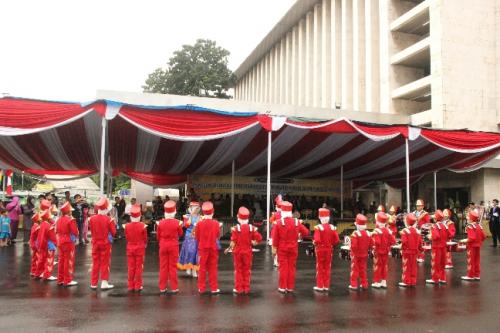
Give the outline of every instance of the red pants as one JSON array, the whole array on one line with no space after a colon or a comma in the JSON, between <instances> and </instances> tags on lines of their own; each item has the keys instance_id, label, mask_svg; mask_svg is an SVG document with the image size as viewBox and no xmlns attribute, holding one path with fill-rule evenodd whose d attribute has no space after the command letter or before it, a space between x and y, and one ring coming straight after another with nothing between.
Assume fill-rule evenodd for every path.
<instances>
[{"instance_id":1,"label":"red pants","mask_svg":"<svg viewBox=\"0 0 500 333\"><path fill-rule=\"evenodd\" d=\"M417 258L418 254L407 254L403 253L402 256L402 260L403 264L402 269L402 277L403 283L407 284L408 285L416 285L417 277Z\"/></svg>"},{"instance_id":2,"label":"red pants","mask_svg":"<svg viewBox=\"0 0 500 333\"><path fill-rule=\"evenodd\" d=\"M54 263L55 251L43 250L38 251L37 269L36 276L38 276L44 279L45 279L49 278L52 274Z\"/></svg>"},{"instance_id":3,"label":"red pants","mask_svg":"<svg viewBox=\"0 0 500 333\"><path fill-rule=\"evenodd\" d=\"M368 257L360 257L352 256L351 263L351 268L350 285L353 287L358 287L358 276L361 281L361 286L364 288L368 288L367 271L367 261Z\"/></svg>"},{"instance_id":4,"label":"red pants","mask_svg":"<svg viewBox=\"0 0 500 333\"><path fill-rule=\"evenodd\" d=\"M279 288L281 289L294 290L295 283L296 263L298 255L298 251L297 247L278 249L278 258L279 268L278 266L279 274Z\"/></svg>"},{"instance_id":5,"label":"red pants","mask_svg":"<svg viewBox=\"0 0 500 333\"><path fill-rule=\"evenodd\" d=\"M373 273L373 282L375 283L379 283L383 280L387 280L388 270L388 254L381 254L375 253L373 260L374 267L373 268L374 272Z\"/></svg>"},{"instance_id":6,"label":"red pants","mask_svg":"<svg viewBox=\"0 0 500 333\"><path fill-rule=\"evenodd\" d=\"M449 247L447 247L446 256L446 266L453 266L452 254Z\"/></svg>"},{"instance_id":7,"label":"red pants","mask_svg":"<svg viewBox=\"0 0 500 333\"><path fill-rule=\"evenodd\" d=\"M58 271L57 280L58 284L66 284L70 283L73 279L74 266L75 250L75 245L72 243L61 244L58 248L59 250L59 256Z\"/></svg>"},{"instance_id":8,"label":"red pants","mask_svg":"<svg viewBox=\"0 0 500 333\"><path fill-rule=\"evenodd\" d=\"M91 282L91 286L97 286L99 275L102 280L109 280L110 269L111 249L111 244L101 245L93 244L92 249L92 259Z\"/></svg>"},{"instance_id":9,"label":"red pants","mask_svg":"<svg viewBox=\"0 0 500 333\"><path fill-rule=\"evenodd\" d=\"M35 275L38 277L42 278L45 268L47 262L47 258L48 250L46 249L39 249L37 252L37 258L36 271Z\"/></svg>"},{"instance_id":10,"label":"red pants","mask_svg":"<svg viewBox=\"0 0 500 333\"><path fill-rule=\"evenodd\" d=\"M316 249L316 286L320 288L330 288L331 272L331 267L333 252L331 248L329 249Z\"/></svg>"},{"instance_id":11,"label":"red pants","mask_svg":"<svg viewBox=\"0 0 500 333\"><path fill-rule=\"evenodd\" d=\"M174 246L164 247L160 246L159 253L159 263L160 267L159 278L159 286L160 290L167 290L167 283L170 282L170 286L171 290L178 290L177 265L179 254L179 245Z\"/></svg>"},{"instance_id":12,"label":"red pants","mask_svg":"<svg viewBox=\"0 0 500 333\"><path fill-rule=\"evenodd\" d=\"M218 256L218 250L214 249L199 249L198 252L199 257L199 261L198 286L199 291L205 292L206 287L206 283L207 271L208 273L210 286L210 290L214 291L218 290L217 274Z\"/></svg>"},{"instance_id":13,"label":"red pants","mask_svg":"<svg viewBox=\"0 0 500 333\"><path fill-rule=\"evenodd\" d=\"M36 276L37 276L37 269L38 255L38 251L36 248L32 248L31 251L31 265L30 274Z\"/></svg>"},{"instance_id":14,"label":"red pants","mask_svg":"<svg viewBox=\"0 0 500 333\"><path fill-rule=\"evenodd\" d=\"M480 278L480 247L468 247L467 250L467 276L469 277L476 278Z\"/></svg>"},{"instance_id":15,"label":"red pants","mask_svg":"<svg viewBox=\"0 0 500 333\"><path fill-rule=\"evenodd\" d=\"M252 254L251 250L247 252L233 253L234 273L235 284L235 288L238 292L242 292L249 293L250 291L250 283L252 263Z\"/></svg>"},{"instance_id":16,"label":"red pants","mask_svg":"<svg viewBox=\"0 0 500 333\"><path fill-rule=\"evenodd\" d=\"M446 280L445 272L446 258L446 247L438 248L433 247L431 255L431 279L436 282L442 281Z\"/></svg>"},{"instance_id":17,"label":"red pants","mask_svg":"<svg viewBox=\"0 0 500 333\"><path fill-rule=\"evenodd\" d=\"M141 290L143 280L142 280L145 251L143 247L138 249L127 249L128 273L128 290Z\"/></svg>"}]
</instances>

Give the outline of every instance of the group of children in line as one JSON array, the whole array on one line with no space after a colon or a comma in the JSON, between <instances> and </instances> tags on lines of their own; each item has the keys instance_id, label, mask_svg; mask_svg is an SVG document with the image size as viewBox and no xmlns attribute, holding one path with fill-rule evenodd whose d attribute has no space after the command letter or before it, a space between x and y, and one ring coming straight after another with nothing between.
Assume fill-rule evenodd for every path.
<instances>
[{"instance_id":1,"label":"group of children in line","mask_svg":"<svg viewBox=\"0 0 500 333\"><path fill-rule=\"evenodd\" d=\"M71 214L72 209L69 201L60 208L61 215L55 222L52 217L53 208L48 201L42 200L39 211L33 216L34 225L31 231L30 246L32 251L31 274L34 278L50 281L57 280L58 285L70 287L78 284L73 278L75 251L75 243L78 238L76 223ZM386 224L388 217L384 212L377 212L376 217L376 227L371 233L366 230L367 218L359 213L355 221L356 230L350 237L351 272L349 289L355 290L368 288L367 263L369 252L373 252L373 288L387 288L388 257L392 247L396 242L396 235ZM293 292L299 235L310 233L299 220L291 217L292 205L286 201L279 204L279 215L275 220L272 235L273 254L278 255L279 267L279 292ZM159 288L161 293L178 293L177 266L179 255L179 239L183 234L184 223L176 219L176 202L169 201L164 204L165 218L157 222L157 238L159 245ZM113 238L116 233L116 223L109 215L109 201L102 197L95 205L98 213L90 218L89 224L92 235L92 252L91 289L97 290L100 277L102 290L114 288L109 282L111 253ZM213 219L214 205L209 201L202 204L203 216L193 231L198 245L199 272L198 291L203 294L206 289L206 279L208 274L210 294L219 294L217 278L220 230L220 223ZM244 207L240 207L238 213L238 225L231 229L231 242L225 253L232 252L235 272L235 285L233 292L239 294L249 293L252 262L252 247L258 244L262 238L256 227L248 224L250 212ZM147 243L146 225L141 222L141 207L135 204L130 211L131 222L125 225L126 250L128 265L128 291L139 291L143 289L142 273ZM314 228L314 241L317 273L314 291L329 292L333 249L340 241L335 227L329 223L329 210L320 208L318 214L321 223ZM422 251L423 239L414 213L405 216L406 227L401 232L402 278L401 287L416 286L417 258ZM437 210L433 216L434 222L428 236L432 243L432 276L426 283L446 283L444 272L447 260L446 245L451 236L442 211ZM468 274L462 280L480 280L480 248L485 236L475 210L468 213L467 239L461 241L467 244ZM58 277L52 276L56 248L59 254Z\"/></svg>"}]
</instances>

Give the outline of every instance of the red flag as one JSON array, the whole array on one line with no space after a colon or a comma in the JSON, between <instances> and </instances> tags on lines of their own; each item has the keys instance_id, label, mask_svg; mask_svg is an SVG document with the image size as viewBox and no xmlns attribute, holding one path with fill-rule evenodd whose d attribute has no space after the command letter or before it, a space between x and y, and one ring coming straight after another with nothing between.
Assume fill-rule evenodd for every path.
<instances>
[{"instance_id":1,"label":"red flag","mask_svg":"<svg viewBox=\"0 0 500 333\"><path fill-rule=\"evenodd\" d=\"M13 191L12 186L12 179L13 171L9 169L8 171L7 169L5 173L6 177L6 194L10 196L10 194L11 196Z\"/></svg>"}]
</instances>

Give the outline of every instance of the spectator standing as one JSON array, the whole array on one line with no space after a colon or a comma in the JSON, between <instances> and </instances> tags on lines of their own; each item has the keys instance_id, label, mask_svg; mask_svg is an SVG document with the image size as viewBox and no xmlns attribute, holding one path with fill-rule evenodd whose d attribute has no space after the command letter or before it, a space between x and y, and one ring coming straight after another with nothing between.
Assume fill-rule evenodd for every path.
<instances>
[{"instance_id":1,"label":"spectator standing","mask_svg":"<svg viewBox=\"0 0 500 333\"><path fill-rule=\"evenodd\" d=\"M25 204L21 206L21 210L23 215L23 241L24 243L28 243L30 238L31 230L33 224L32 219L33 213L34 215L35 206L33 202L33 198L32 196L28 196Z\"/></svg>"},{"instance_id":2,"label":"spectator standing","mask_svg":"<svg viewBox=\"0 0 500 333\"><path fill-rule=\"evenodd\" d=\"M72 215L75 219L76 220L79 233L78 238L79 236L79 245L80 245L84 244L83 236L84 230L83 231L84 223L84 209L87 208L88 210L88 204L83 199L80 194L76 194L74 197L74 201L72 205L73 208ZM88 243L88 241L85 241L85 244Z\"/></svg>"},{"instance_id":3,"label":"spectator standing","mask_svg":"<svg viewBox=\"0 0 500 333\"><path fill-rule=\"evenodd\" d=\"M123 222L125 212L126 204L124 200L118 196L115 199L114 203L114 207L116 211L116 221L118 225L117 236L119 239L122 238Z\"/></svg>"},{"instance_id":4,"label":"spectator standing","mask_svg":"<svg viewBox=\"0 0 500 333\"><path fill-rule=\"evenodd\" d=\"M498 199L494 199L492 202L492 208L491 206L488 216L489 214L489 228L492 235L493 244L490 246L494 247L498 246L497 240L500 240L500 207L498 207Z\"/></svg>"},{"instance_id":5,"label":"spectator standing","mask_svg":"<svg viewBox=\"0 0 500 333\"><path fill-rule=\"evenodd\" d=\"M21 208L19 200L19 197L15 196L13 199L6 207L10 220L11 230L11 242L14 243L16 242L19 224L19 216L21 213Z\"/></svg>"}]
</instances>

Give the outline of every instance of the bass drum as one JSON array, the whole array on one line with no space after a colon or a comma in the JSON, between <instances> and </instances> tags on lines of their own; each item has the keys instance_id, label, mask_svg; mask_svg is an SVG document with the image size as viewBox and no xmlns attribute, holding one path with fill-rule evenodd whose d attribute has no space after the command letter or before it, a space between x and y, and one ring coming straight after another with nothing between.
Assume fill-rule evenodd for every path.
<instances>
[{"instance_id":1,"label":"bass drum","mask_svg":"<svg viewBox=\"0 0 500 333\"><path fill-rule=\"evenodd\" d=\"M391 256L394 258L402 258L401 245L402 244L396 244L391 247Z\"/></svg>"},{"instance_id":2,"label":"bass drum","mask_svg":"<svg viewBox=\"0 0 500 333\"><path fill-rule=\"evenodd\" d=\"M340 250L339 255L340 259L345 260L351 260L350 251L350 245L342 245L340 248Z\"/></svg>"}]
</instances>

